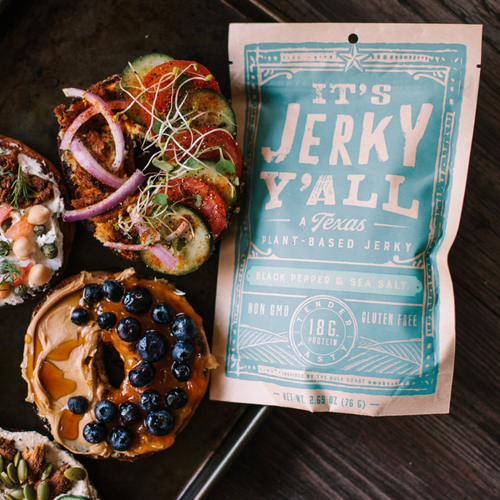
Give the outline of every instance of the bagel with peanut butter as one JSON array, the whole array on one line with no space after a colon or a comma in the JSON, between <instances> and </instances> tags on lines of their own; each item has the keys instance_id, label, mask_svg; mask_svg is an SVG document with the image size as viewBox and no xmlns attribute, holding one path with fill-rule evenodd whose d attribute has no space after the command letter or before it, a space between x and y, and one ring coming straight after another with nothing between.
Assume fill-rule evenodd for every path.
<instances>
[{"instance_id":1,"label":"bagel with peanut butter","mask_svg":"<svg viewBox=\"0 0 500 500\"><path fill-rule=\"evenodd\" d=\"M0 135L0 306L15 305L40 296L54 284L65 268L74 233L74 226L63 221L62 217L68 197L60 174L50 162L37 153L20 142Z\"/></svg>"},{"instance_id":2,"label":"bagel with peanut butter","mask_svg":"<svg viewBox=\"0 0 500 500\"><path fill-rule=\"evenodd\" d=\"M28 385L28 401L33 403L38 414L57 442L73 452L99 458L113 457L122 460L132 460L169 447L188 422L203 397L208 384L210 370L218 366L210 352L200 318L179 291L166 281L139 277L132 268L119 273L85 272L63 281L37 305L26 335L22 374ZM118 358L123 363L118 379L109 366L116 366ZM107 362L107 355L115 353L114 365Z\"/></svg>"}]
</instances>

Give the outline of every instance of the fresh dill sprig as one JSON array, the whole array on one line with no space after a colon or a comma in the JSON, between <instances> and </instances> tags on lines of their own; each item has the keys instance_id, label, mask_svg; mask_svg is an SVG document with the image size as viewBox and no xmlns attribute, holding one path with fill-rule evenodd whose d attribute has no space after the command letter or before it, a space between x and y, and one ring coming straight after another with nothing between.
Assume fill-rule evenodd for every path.
<instances>
[{"instance_id":1,"label":"fresh dill sprig","mask_svg":"<svg viewBox=\"0 0 500 500\"><path fill-rule=\"evenodd\" d=\"M0 275L3 275L0 281L0 286L6 283L12 284L17 278L21 277L22 273L18 266L12 262L6 259L2 259L4 260L0 264Z\"/></svg>"},{"instance_id":2,"label":"fresh dill sprig","mask_svg":"<svg viewBox=\"0 0 500 500\"><path fill-rule=\"evenodd\" d=\"M19 164L18 169L17 177L12 185L12 192L10 200L17 210L19 210L19 199L22 195L27 203L29 200L29 194L34 191L33 188L25 178L22 169Z\"/></svg>"},{"instance_id":3,"label":"fresh dill sprig","mask_svg":"<svg viewBox=\"0 0 500 500\"><path fill-rule=\"evenodd\" d=\"M4 257L7 256L12 249L12 244L7 241L0 240L0 257Z\"/></svg>"}]
</instances>

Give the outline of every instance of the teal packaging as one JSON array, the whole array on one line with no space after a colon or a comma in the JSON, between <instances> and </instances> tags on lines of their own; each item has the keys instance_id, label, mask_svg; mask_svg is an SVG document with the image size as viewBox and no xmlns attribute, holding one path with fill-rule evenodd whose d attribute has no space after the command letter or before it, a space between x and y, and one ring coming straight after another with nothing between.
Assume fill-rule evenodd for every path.
<instances>
[{"instance_id":1,"label":"teal packaging","mask_svg":"<svg viewBox=\"0 0 500 500\"><path fill-rule=\"evenodd\" d=\"M370 415L398 415L448 412L450 403L455 343L453 290L446 259L458 228L468 167L480 71L481 26L459 25L301 24L231 25L229 43L233 104L238 121L238 137L247 167L244 198L238 218L221 245L213 351L221 367L213 375L211 399Z\"/></svg>"}]
</instances>

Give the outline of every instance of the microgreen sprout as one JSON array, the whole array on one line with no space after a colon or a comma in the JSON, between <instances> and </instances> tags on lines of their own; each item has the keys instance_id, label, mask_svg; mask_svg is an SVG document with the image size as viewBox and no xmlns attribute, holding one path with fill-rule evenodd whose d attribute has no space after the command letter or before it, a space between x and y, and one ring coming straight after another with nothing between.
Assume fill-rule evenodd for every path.
<instances>
[{"instance_id":1,"label":"microgreen sprout","mask_svg":"<svg viewBox=\"0 0 500 500\"><path fill-rule=\"evenodd\" d=\"M189 228L193 238L194 230L189 222L176 212L176 204L186 200L170 203L167 193L170 180L180 178L189 172L203 167L212 169L216 174L230 178L232 184L237 185L238 180L235 176L235 161L222 146L207 146L210 134L224 132L231 136L230 132L222 128L214 128L204 132L192 127L209 111L200 111L200 104L196 102L187 109L186 102L189 95L188 90L196 86L197 81L209 82L213 79L212 73L205 76L197 74L198 64L190 64L183 68L174 66L171 71L164 74L154 84L147 88L131 64L129 64L137 81L137 86L123 90L132 100L131 106L137 105L149 119L149 125L145 133L142 149L145 153L155 148L158 150L150 154L146 168L151 164L160 170L156 173L149 175L146 185L142 189L136 203L127 210L128 216L120 216L115 228L130 236L131 229L138 224L147 228L149 232L141 231L141 243L150 245L157 243L159 237L162 242L169 242L169 248L174 251L180 251L186 242L186 238L179 238L177 232ZM218 149L220 153L220 159L214 168L200 158ZM201 206L203 199L200 195L194 195L188 199L197 207ZM157 104L165 101L169 103L165 112L158 112ZM224 115L225 119L232 124L230 118Z\"/></svg>"}]
</instances>

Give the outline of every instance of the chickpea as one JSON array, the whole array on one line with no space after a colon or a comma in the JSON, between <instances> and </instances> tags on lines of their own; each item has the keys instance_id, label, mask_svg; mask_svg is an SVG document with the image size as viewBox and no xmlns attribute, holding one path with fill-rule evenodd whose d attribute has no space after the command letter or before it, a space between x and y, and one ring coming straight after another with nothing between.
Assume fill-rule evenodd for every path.
<instances>
[{"instance_id":1,"label":"chickpea","mask_svg":"<svg viewBox=\"0 0 500 500\"><path fill-rule=\"evenodd\" d=\"M30 208L27 219L29 223L33 225L41 225L48 221L51 215L51 211L46 207L42 205L35 205Z\"/></svg>"},{"instance_id":2,"label":"chickpea","mask_svg":"<svg viewBox=\"0 0 500 500\"><path fill-rule=\"evenodd\" d=\"M25 238L20 238L13 243L12 250L16 257L22 260L30 257L36 250L34 246L28 238L24 237Z\"/></svg>"},{"instance_id":3,"label":"chickpea","mask_svg":"<svg viewBox=\"0 0 500 500\"><path fill-rule=\"evenodd\" d=\"M51 279L52 275L52 271L47 267L42 264L35 264L30 270L28 276L28 282L31 287L39 287L45 284Z\"/></svg>"},{"instance_id":4,"label":"chickpea","mask_svg":"<svg viewBox=\"0 0 500 500\"><path fill-rule=\"evenodd\" d=\"M0 285L0 299L4 299L8 297L10 294L10 285L7 283L3 283L5 284Z\"/></svg>"}]
</instances>

